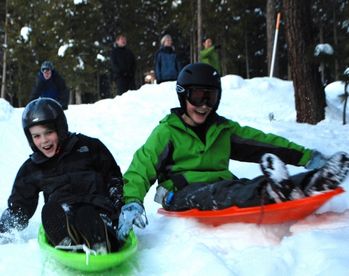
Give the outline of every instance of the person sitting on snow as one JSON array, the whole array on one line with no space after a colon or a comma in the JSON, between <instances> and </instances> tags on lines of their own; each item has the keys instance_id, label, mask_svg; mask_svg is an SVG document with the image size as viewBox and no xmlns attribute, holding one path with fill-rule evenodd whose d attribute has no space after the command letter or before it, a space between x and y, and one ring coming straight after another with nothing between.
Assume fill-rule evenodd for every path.
<instances>
[{"instance_id":1,"label":"person sitting on snow","mask_svg":"<svg viewBox=\"0 0 349 276\"><path fill-rule=\"evenodd\" d=\"M233 206L244 207L255 206L296 199L311 195L316 192L335 188L345 179L349 169L349 154L340 151L327 160L320 152L303 147L282 137L271 134L266 134L259 130L246 126L241 126L237 123L216 114L221 98L221 83L219 74L210 64L194 63L183 68L178 77L176 89L181 108L174 108L153 131L143 146L137 150L129 167L124 176L124 196L125 204L122 208L119 221L119 239L125 239L134 225L144 229L147 223L142 202L151 185L157 180L159 184L155 198L166 210L177 211L195 208L202 210L216 210ZM259 163L264 174L253 179L239 179L229 171L229 159ZM289 177L285 163L297 166L305 166L309 171Z\"/></svg>"},{"instance_id":2,"label":"person sitting on snow","mask_svg":"<svg viewBox=\"0 0 349 276\"><path fill-rule=\"evenodd\" d=\"M21 167L15 179L11 194L8 200L8 207L3 213L0 220L0 233L10 232L15 229L22 230L28 225L29 220L34 214L37 208L39 196L39 192L43 192L45 203L41 212L42 222L47 238L52 245L68 249L74 249L84 245L100 254L118 250L124 242L118 242L116 234L118 219L122 203L122 175L119 167L110 152L100 140L83 135L69 132L66 117L60 104L51 98L40 98L30 102L25 108L22 117L22 124L26 137L33 152L30 157Z\"/></svg>"}]
</instances>

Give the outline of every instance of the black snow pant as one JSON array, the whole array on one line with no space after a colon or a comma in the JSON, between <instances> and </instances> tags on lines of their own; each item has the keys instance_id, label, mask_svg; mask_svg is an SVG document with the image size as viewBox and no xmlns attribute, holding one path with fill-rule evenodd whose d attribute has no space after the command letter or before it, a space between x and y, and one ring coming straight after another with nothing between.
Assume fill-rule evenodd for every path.
<instances>
[{"instance_id":1,"label":"black snow pant","mask_svg":"<svg viewBox=\"0 0 349 276\"><path fill-rule=\"evenodd\" d=\"M71 205L56 203L58 202L48 202L43 206L42 213L42 222L47 237L51 244L55 246L60 245L66 245L63 241L68 238L71 240L71 245L75 245L84 244L93 249L94 245L97 243L105 243L108 252L118 251L124 243L119 241L118 240L116 235L118 219L112 220L105 212L97 207L90 204L80 203Z\"/></svg>"},{"instance_id":2,"label":"black snow pant","mask_svg":"<svg viewBox=\"0 0 349 276\"><path fill-rule=\"evenodd\" d=\"M181 211L195 208L201 210L215 210L227 208L232 206L245 207L258 206L266 204L276 203L266 192L265 188L267 183L267 179L264 175L251 179L245 179L247 178L228 180L224 180L212 183L198 183L188 184L175 193L169 205L162 204L164 209L172 211ZM303 191L316 171L309 171L291 176L290 179L293 184L297 186Z\"/></svg>"}]
</instances>

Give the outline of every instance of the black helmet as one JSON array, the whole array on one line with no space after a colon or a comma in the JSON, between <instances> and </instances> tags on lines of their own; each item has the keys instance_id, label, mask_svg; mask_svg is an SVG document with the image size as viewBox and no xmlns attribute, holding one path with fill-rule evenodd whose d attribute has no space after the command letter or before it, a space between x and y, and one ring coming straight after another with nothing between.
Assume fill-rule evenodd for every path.
<instances>
[{"instance_id":1,"label":"black helmet","mask_svg":"<svg viewBox=\"0 0 349 276\"><path fill-rule=\"evenodd\" d=\"M181 107L185 112L186 108L186 103L185 101L188 93L187 89L194 86L195 87L213 88L218 89L218 97L217 104L213 108L214 111L216 111L219 105L220 100L221 96L221 83L220 76L216 69L210 65L205 63L192 63L194 64L189 64L184 67L179 74L177 81L176 89L180 103Z\"/></svg>"},{"instance_id":2,"label":"black helmet","mask_svg":"<svg viewBox=\"0 0 349 276\"><path fill-rule=\"evenodd\" d=\"M35 125L41 124L52 123L54 126L59 138L61 144L68 136L68 127L66 117L60 104L56 100L49 98L38 98L28 103L23 112L22 117L22 126L28 141L33 151L37 150L34 144L30 133L29 128Z\"/></svg>"}]
</instances>

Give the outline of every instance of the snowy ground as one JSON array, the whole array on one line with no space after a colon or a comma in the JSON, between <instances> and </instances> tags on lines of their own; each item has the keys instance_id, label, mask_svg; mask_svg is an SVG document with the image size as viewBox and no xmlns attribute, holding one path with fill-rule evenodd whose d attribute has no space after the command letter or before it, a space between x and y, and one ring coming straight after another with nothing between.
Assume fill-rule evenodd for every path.
<instances>
[{"instance_id":1,"label":"snowy ground","mask_svg":"<svg viewBox=\"0 0 349 276\"><path fill-rule=\"evenodd\" d=\"M228 224L217 227L209 227L190 219L168 218L157 214L158 205L153 201L155 185L147 195L145 202L149 223L145 230L135 230L139 240L139 251L127 262L111 271L104 272L98 275L263 275L348 275L349 267L349 198L347 193L335 197L314 214L303 220L295 223L269 226L259 226L252 224ZM332 83L326 89L328 105L326 112L326 119L317 125L297 124L295 118L294 98L292 83L273 78L257 78L245 80L233 74L222 78L223 92L221 104L218 112L222 115L247 125L284 136L300 144L317 149L329 155L339 150L349 151L348 135L349 125L342 125L342 105L337 97L343 90L343 85L339 82ZM100 101L94 104L70 106L66 113L71 131L78 132L97 137L107 145L124 172L127 168L136 149L141 146L159 120L167 114L170 108L178 105L174 81L157 85L145 85L136 91L131 91L120 97ZM82 275L42 256L36 239L40 220L41 199L39 207L26 230L16 234L14 243L0 245L0 275ZM0 199L0 211L6 208L13 181L18 169L31 152L21 127L21 114L24 108L12 108L6 101L0 99ZM252 177L260 174L258 165L236 162L231 162L230 168L237 176ZM291 173L300 172L302 168L288 166ZM344 188L349 190L349 179L344 182Z\"/></svg>"}]
</instances>

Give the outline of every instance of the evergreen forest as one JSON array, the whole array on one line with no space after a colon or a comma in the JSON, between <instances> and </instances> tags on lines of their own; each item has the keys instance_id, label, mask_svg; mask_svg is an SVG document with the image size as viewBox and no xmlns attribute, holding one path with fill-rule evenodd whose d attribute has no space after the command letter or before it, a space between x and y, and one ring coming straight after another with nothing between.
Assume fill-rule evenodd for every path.
<instances>
[{"instance_id":1,"label":"evergreen forest","mask_svg":"<svg viewBox=\"0 0 349 276\"><path fill-rule=\"evenodd\" d=\"M143 0L18 0L0 0L0 64L2 91L1 97L6 98L13 106L20 107L27 103L41 63L45 60L51 60L55 67L64 78L71 93L70 103L91 103L103 98L115 96L115 88L110 79L110 57L111 47L117 34L123 33L127 36L128 46L135 54L137 63L136 80L137 88L144 84L145 75L154 69L154 55L160 46L160 38L167 33L172 36L176 51L183 65L196 61L202 37L211 37L215 45L219 45L219 53L222 69L222 75L234 74L246 78L269 76L270 70L272 48L274 41L276 14L281 14L277 43L275 65L273 76L282 79L291 79L288 52L289 47L286 43L283 1L273 0L204 0L200 1L178 0L161 0L157 1ZM313 51L306 52L324 72L323 85L330 82L341 79L349 61L349 0L304 0L301 4L309 6L312 28L315 39L314 45L307 45L314 50L317 44L329 44L333 49L333 54L314 55Z\"/></svg>"}]
</instances>

